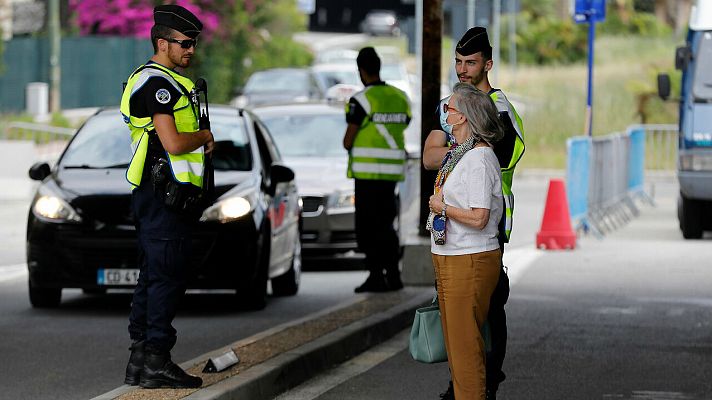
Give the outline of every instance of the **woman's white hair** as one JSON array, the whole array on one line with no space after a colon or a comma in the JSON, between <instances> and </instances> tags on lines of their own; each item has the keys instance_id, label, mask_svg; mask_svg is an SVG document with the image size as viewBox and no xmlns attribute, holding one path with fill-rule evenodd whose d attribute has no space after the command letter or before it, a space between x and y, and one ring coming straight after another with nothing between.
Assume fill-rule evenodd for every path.
<instances>
[{"instance_id":1,"label":"woman's white hair","mask_svg":"<svg viewBox=\"0 0 712 400\"><path fill-rule=\"evenodd\" d=\"M482 140L491 145L500 140L504 135L504 131L498 116L498 111L493 101L490 96L468 83L461 82L456 84L453 89L453 94L456 95L454 103L455 108L463 114L467 119L467 124L471 133L475 138L476 141Z\"/></svg>"}]
</instances>

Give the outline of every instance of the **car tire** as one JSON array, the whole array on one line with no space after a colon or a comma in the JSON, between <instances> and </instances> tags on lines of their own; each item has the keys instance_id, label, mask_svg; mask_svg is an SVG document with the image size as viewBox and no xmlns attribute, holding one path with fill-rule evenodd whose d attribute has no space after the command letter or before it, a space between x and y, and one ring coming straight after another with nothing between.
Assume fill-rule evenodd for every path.
<instances>
[{"instance_id":1,"label":"car tire","mask_svg":"<svg viewBox=\"0 0 712 400\"><path fill-rule=\"evenodd\" d=\"M237 298L237 306L242 309L255 311L264 309L266 305L268 274L270 258L270 254L271 234L269 228L263 228L262 238L264 242L262 243L257 257L258 261L256 266L257 270L253 279L245 284L239 286L236 292Z\"/></svg>"},{"instance_id":2,"label":"car tire","mask_svg":"<svg viewBox=\"0 0 712 400\"><path fill-rule=\"evenodd\" d=\"M275 296L292 296L297 294L301 278L302 261L301 256L301 244L299 234L297 234L296 239L295 248L290 268L287 272L280 276L271 279L272 291Z\"/></svg>"},{"instance_id":3,"label":"car tire","mask_svg":"<svg viewBox=\"0 0 712 400\"><path fill-rule=\"evenodd\" d=\"M681 198L679 214L680 218L680 224L683 236L686 239L701 239L703 234L702 217L702 201L685 198L681 193Z\"/></svg>"},{"instance_id":4,"label":"car tire","mask_svg":"<svg viewBox=\"0 0 712 400\"><path fill-rule=\"evenodd\" d=\"M48 287L41 287L33 285L31 281L28 280L29 294L30 303L35 308L53 308L58 307L61 301L61 296L62 288Z\"/></svg>"}]
</instances>

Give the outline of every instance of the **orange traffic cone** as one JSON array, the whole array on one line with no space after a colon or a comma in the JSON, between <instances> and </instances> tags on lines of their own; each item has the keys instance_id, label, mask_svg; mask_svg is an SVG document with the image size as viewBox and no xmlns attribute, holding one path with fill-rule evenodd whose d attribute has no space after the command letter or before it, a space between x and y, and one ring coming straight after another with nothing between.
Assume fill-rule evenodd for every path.
<instances>
[{"instance_id":1,"label":"orange traffic cone","mask_svg":"<svg viewBox=\"0 0 712 400\"><path fill-rule=\"evenodd\" d=\"M546 203L540 231L536 234L536 244L537 248L552 249L571 249L575 248L576 240L576 236L572 229L570 219L569 212L564 183L562 179L551 179L549 185Z\"/></svg>"}]
</instances>

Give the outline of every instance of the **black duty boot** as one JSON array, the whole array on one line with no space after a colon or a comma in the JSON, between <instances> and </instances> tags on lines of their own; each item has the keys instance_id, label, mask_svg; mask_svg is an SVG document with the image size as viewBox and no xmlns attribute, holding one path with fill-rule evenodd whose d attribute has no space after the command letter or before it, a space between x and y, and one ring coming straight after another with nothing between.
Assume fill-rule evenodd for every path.
<instances>
[{"instance_id":1,"label":"black duty boot","mask_svg":"<svg viewBox=\"0 0 712 400\"><path fill-rule=\"evenodd\" d=\"M144 366L144 347L145 342L143 340L132 343L128 350L132 351L127 365L125 379L124 383L128 385L134 386L139 384L140 376Z\"/></svg>"},{"instance_id":2,"label":"black duty boot","mask_svg":"<svg viewBox=\"0 0 712 400\"><path fill-rule=\"evenodd\" d=\"M453 384L451 380L447 389L447 390L439 395L441 400L454 400L454 393Z\"/></svg>"},{"instance_id":3,"label":"black duty boot","mask_svg":"<svg viewBox=\"0 0 712 400\"><path fill-rule=\"evenodd\" d=\"M486 400L496 400L496 395L497 389L491 388L486 388Z\"/></svg>"},{"instance_id":4,"label":"black duty boot","mask_svg":"<svg viewBox=\"0 0 712 400\"><path fill-rule=\"evenodd\" d=\"M389 290L388 284L384 276L376 274L371 274L364 283L355 289L355 293L370 292L384 292Z\"/></svg>"},{"instance_id":5,"label":"black duty boot","mask_svg":"<svg viewBox=\"0 0 712 400\"><path fill-rule=\"evenodd\" d=\"M199 388L202 384L202 379L188 374L172 361L169 353L165 353L157 354L146 351L145 356L144 368L141 373L139 386L143 388Z\"/></svg>"},{"instance_id":6,"label":"black duty boot","mask_svg":"<svg viewBox=\"0 0 712 400\"><path fill-rule=\"evenodd\" d=\"M387 273L386 278L388 285L388 287L390 291L394 291L401 290L404 286L401 279L399 274L392 273L394 274L388 274Z\"/></svg>"}]
</instances>

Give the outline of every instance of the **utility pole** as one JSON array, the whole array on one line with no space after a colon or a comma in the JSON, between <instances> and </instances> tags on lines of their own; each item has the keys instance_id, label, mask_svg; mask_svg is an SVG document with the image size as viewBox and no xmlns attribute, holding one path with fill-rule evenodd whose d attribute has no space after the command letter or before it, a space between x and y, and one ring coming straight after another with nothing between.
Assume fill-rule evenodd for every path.
<instances>
[{"instance_id":1,"label":"utility pole","mask_svg":"<svg viewBox=\"0 0 712 400\"><path fill-rule=\"evenodd\" d=\"M493 49L494 76L493 80L495 85L499 85L498 76L498 72L500 68L500 28L501 6L501 0L493 0L493 28L494 32Z\"/></svg>"},{"instance_id":2,"label":"utility pole","mask_svg":"<svg viewBox=\"0 0 712 400\"><path fill-rule=\"evenodd\" d=\"M48 17L49 27L50 49L50 101L49 108L52 113L61 111L61 42L60 19L60 11L59 0L48 0L49 12Z\"/></svg>"},{"instance_id":3,"label":"utility pole","mask_svg":"<svg viewBox=\"0 0 712 400\"><path fill-rule=\"evenodd\" d=\"M467 16L467 23L466 30L471 28L475 26L475 18L476 4L476 0L467 0L467 10L466 8Z\"/></svg>"},{"instance_id":4,"label":"utility pole","mask_svg":"<svg viewBox=\"0 0 712 400\"><path fill-rule=\"evenodd\" d=\"M509 49L509 60L512 71L513 78L516 75L517 65L516 33L516 0L509 0L509 9L510 13L509 24L509 38L510 42Z\"/></svg>"},{"instance_id":5,"label":"utility pole","mask_svg":"<svg viewBox=\"0 0 712 400\"><path fill-rule=\"evenodd\" d=\"M440 101L442 36L443 17L442 0L427 0L420 2L423 6L422 31L422 46L421 63L422 67L421 84L422 91L421 104L421 149L423 149L425 141L431 129L438 122L433 107ZM429 212L429 198L433 191L433 187L437 171L426 171L421 162L420 169L420 200L419 233L423 236L428 236L429 232L425 228Z\"/></svg>"}]
</instances>

